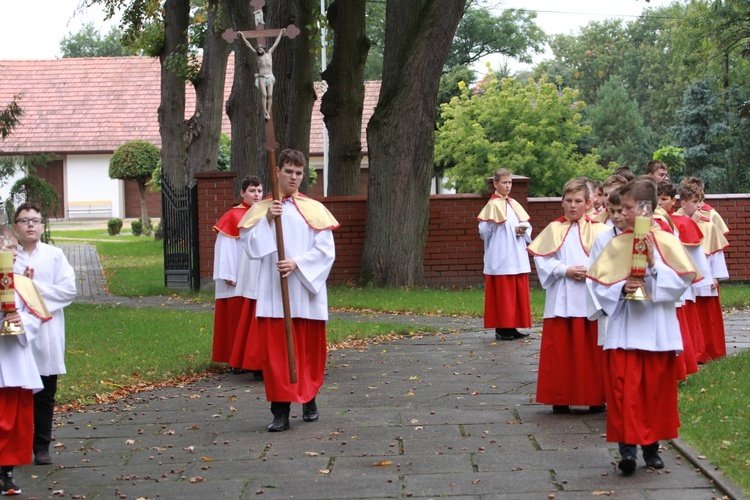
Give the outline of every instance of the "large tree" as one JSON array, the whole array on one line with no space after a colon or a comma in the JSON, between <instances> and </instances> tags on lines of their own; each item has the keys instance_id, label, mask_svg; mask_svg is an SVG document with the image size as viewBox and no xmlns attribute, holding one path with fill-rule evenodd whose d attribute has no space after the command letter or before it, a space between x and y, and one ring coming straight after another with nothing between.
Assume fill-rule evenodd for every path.
<instances>
[{"instance_id":1,"label":"large tree","mask_svg":"<svg viewBox=\"0 0 750 500\"><path fill-rule=\"evenodd\" d=\"M116 149L110 160L109 175L111 179L130 180L135 181L138 187L140 197L141 219L144 228L150 227L146 198L146 189L147 183L151 178L152 174L158 166L161 160L160 149L147 141L135 140L125 143Z\"/></svg>"},{"instance_id":2,"label":"large tree","mask_svg":"<svg viewBox=\"0 0 750 500\"><path fill-rule=\"evenodd\" d=\"M0 110L0 140L5 139L20 122L20 119L23 115L23 111L19 103L21 96L16 94L12 99L10 103Z\"/></svg>"},{"instance_id":3,"label":"large tree","mask_svg":"<svg viewBox=\"0 0 750 500\"><path fill-rule=\"evenodd\" d=\"M327 13L328 22L334 32L334 45L331 63L321 75L322 79L326 81L328 86L321 102L321 112L330 135L329 159L329 175L326 180L329 196L360 195L360 174L362 154L361 132L364 95L364 70L370 43L366 35L366 0L336 0L329 7Z\"/></svg>"},{"instance_id":4,"label":"large tree","mask_svg":"<svg viewBox=\"0 0 750 500\"><path fill-rule=\"evenodd\" d=\"M378 103L367 129L369 161L369 174L367 220L360 281L381 286L408 286L421 283L423 278L423 258L429 218L429 194L434 162L434 143L435 105L439 80L456 28L465 8L466 0L390 0L386 5L386 32L382 83Z\"/></svg>"}]
</instances>

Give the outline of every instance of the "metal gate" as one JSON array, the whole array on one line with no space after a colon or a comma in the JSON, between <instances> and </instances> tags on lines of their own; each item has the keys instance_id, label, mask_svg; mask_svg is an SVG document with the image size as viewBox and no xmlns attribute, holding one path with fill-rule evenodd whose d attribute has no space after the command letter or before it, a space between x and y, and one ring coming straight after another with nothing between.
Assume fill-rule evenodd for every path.
<instances>
[{"instance_id":1,"label":"metal gate","mask_svg":"<svg viewBox=\"0 0 750 500\"><path fill-rule=\"evenodd\" d=\"M186 289L199 290L200 284L197 187L186 187L182 189L176 189L169 183L167 178L162 176L162 214L161 225L164 237L164 259L165 287L173 289Z\"/></svg>"}]
</instances>

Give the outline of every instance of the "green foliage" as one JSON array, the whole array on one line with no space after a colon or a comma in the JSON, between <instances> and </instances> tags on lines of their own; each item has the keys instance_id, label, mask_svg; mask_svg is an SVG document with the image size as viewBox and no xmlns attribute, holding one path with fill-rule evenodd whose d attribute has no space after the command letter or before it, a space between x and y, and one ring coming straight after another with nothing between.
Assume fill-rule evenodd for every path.
<instances>
[{"instance_id":1,"label":"green foliage","mask_svg":"<svg viewBox=\"0 0 750 500\"><path fill-rule=\"evenodd\" d=\"M109 235L114 236L120 234L121 229L123 225L123 221L119 218L115 218L109 220L107 224L107 231Z\"/></svg>"},{"instance_id":2,"label":"green foliage","mask_svg":"<svg viewBox=\"0 0 750 500\"><path fill-rule=\"evenodd\" d=\"M485 2L471 1L467 6L465 13L458 25L447 61L445 65L447 71L459 66L469 66L483 57L492 54L500 54L517 59L523 62L531 62L531 53L538 53L542 51L547 38L542 29L535 24L536 13L532 11L511 9L506 9L498 16L494 16L491 10L484 6Z\"/></svg>"},{"instance_id":3,"label":"green foliage","mask_svg":"<svg viewBox=\"0 0 750 500\"><path fill-rule=\"evenodd\" d=\"M436 161L454 165L445 171L449 181L460 192L482 192L486 189L484 180L495 168L506 167L514 173L527 176L532 179L529 191L530 196L558 196L564 183L573 177L584 176L594 179L603 179L608 173L596 164L598 157L592 154L580 154L576 144L590 129L581 123L584 104L577 100L577 93L569 88L558 89L557 84L530 80L525 86L513 79L505 79L500 82L491 74L475 93L464 86L461 95L442 107L444 122L436 134Z\"/></svg>"},{"instance_id":4,"label":"green foliage","mask_svg":"<svg viewBox=\"0 0 750 500\"><path fill-rule=\"evenodd\" d=\"M385 2L367 2L366 7L366 30L367 36L371 44L367 57L364 77L366 81L373 80L382 80L383 53L385 44L385 16L386 6Z\"/></svg>"},{"instance_id":5,"label":"green foliage","mask_svg":"<svg viewBox=\"0 0 750 500\"><path fill-rule=\"evenodd\" d=\"M678 184L684 175L685 164L684 149L674 146L666 146L657 150L653 154L652 159L660 161L667 165L670 179L673 183Z\"/></svg>"},{"instance_id":6,"label":"green foliage","mask_svg":"<svg viewBox=\"0 0 750 500\"><path fill-rule=\"evenodd\" d=\"M14 95L11 101L4 109L0 110L0 140L4 140L18 124L24 113L18 102L22 97L19 95Z\"/></svg>"},{"instance_id":7,"label":"green foliage","mask_svg":"<svg viewBox=\"0 0 750 500\"><path fill-rule=\"evenodd\" d=\"M649 141L651 134L639 111L637 102L631 99L627 90L619 78L613 77L598 90L595 104L585 109L585 123L591 127L590 143L600 157L599 164L605 166L614 162L620 165L626 165L634 169L647 163L650 154Z\"/></svg>"},{"instance_id":8,"label":"green foliage","mask_svg":"<svg viewBox=\"0 0 750 500\"><path fill-rule=\"evenodd\" d=\"M94 24L89 22L82 26L80 30L76 33L70 33L64 37L60 42L60 48L63 58L106 57L116 57L128 55L135 55L136 51L131 47L127 47L122 44L122 31L116 27L112 27L109 33L102 38L101 32L94 27Z\"/></svg>"},{"instance_id":9,"label":"green foliage","mask_svg":"<svg viewBox=\"0 0 750 500\"><path fill-rule=\"evenodd\" d=\"M109 172L109 176L114 179L131 180L146 182L152 174L156 166L160 164L161 160L161 156L160 149L147 141L135 140L126 143L116 149L110 161Z\"/></svg>"},{"instance_id":10,"label":"green foliage","mask_svg":"<svg viewBox=\"0 0 750 500\"><path fill-rule=\"evenodd\" d=\"M141 236L143 233L143 225L140 219L131 222L131 226L132 234L135 236Z\"/></svg>"},{"instance_id":11,"label":"green foliage","mask_svg":"<svg viewBox=\"0 0 750 500\"><path fill-rule=\"evenodd\" d=\"M220 171L229 171L231 166L231 140L229 136L225 133L221 133L219 145L218 159L217 164L217 169Z\"/></svg>"}]
</instances>

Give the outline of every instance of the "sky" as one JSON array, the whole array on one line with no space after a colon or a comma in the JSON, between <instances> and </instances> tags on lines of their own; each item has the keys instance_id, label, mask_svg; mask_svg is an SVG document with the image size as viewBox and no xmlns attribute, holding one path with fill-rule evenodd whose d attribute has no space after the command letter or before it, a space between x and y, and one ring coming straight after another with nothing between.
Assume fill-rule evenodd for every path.
<instances>
[{"instance_id":1,"label":"sky","mask_svg":"<svg viewBox=\"0 0 750 500\"><path fill-rule=\"evenodd\" d=\"M115 21L104 22L104 16L100 8L94 6L80 11L77 6L84 0L0 0L0 54L0 60L11 59L52 59L61 57L59 45L61 39L70 33L75 33L87 22L92 22L101 34L106 34ZM570 33L591 21L601 21L608 18L621 17L626 20L635 19L646 7L657 7L670 4L673 0L652 0L648 3L643 0L489 0L500 8L522 8L538 11L537 23L547 34ZM489 60L495 67L501 63L499 58ZM521 67L508 61L512 68ZM537 56L537 61L545 56Z\"/></svg>"}]
</instances>

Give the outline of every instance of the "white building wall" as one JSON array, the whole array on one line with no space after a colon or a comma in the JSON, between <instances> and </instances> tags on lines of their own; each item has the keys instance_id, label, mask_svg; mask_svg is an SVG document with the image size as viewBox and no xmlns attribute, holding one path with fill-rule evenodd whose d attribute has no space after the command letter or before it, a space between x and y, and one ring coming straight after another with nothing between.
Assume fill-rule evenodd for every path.
<instances>
[{"instance_id":1,"label":"white building wall","mask_svg":"<svg viewBox=\"0 0 750 500\"><path fill-rule=\"evenodd\" d=\"M66 215L70 213L70 218L92 217L76 211L88 205L100 208L106 206L100 202L111 202L111 218L122 218L124 214L124 188L120 180L110 179L108 172L111 155L100 154L98 155L68 155L65 162ZM108 216L99 214L102 219Z\"/></svg>"}]
</instances>

